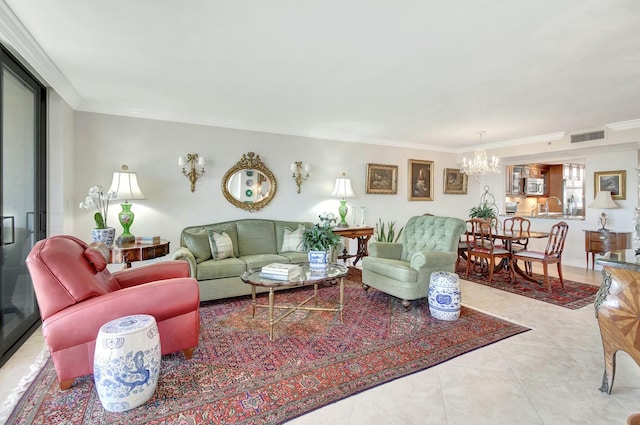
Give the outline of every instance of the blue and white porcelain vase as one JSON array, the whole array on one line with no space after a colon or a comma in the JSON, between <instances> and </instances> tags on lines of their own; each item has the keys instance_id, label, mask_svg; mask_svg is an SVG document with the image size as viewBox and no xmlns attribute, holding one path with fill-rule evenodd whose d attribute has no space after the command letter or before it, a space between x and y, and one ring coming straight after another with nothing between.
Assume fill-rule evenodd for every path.
<instances>
[{"instance_id":1,"label":"blue and white porcelain vase","mask_svg":"<svg viewBox=\"0 0 640 425\"><path fill-rule=\"evenodd\" d=\"M441 320L451 321L459 319L461 306L461 299L459 279L458 274L447 272L440 271L431 273L430 283L428 293L429 308L432 317Z\"/></svg>"},{"instance_id":2,"label":"blue and white porcelain vase","mask_svg":"<svg viewBox=\"0 0 640 425\"><path fill-rule=\"evenodd\" d=\"M92 229L92 242L104 242L107 246L111 246L114 244L116 229L112 227L102 228L103 229L95 228Z\"/></svg>"},{"instance_id":3,"label":"blue and white porcelain vase","mask_svg":"<svg viewBox=\"0 0 640 425\"><path fill-rule=\"evenodd\" d=\"M141 314L122 317L108 322L100 328L96 341L94 360L94 379L99 398L105 409L112 412L122 412L141 405L151 397L155 391L159 376L161 357L160 339L157 325L153 316Z\"/></svg>"},{"instance_id":4,"label":"blue and white porcelain vase","mask_svg":"<svg viewBox=\"0 0 640 425\"><path fill-rule=\"evenodd\" d=\"M327 266L329 261L328 260L329 255L328 251L322 251L310 250L308 252L308 256L310 271L312 276L322 275L326 274Z\"/></svg>"}]
</instances>

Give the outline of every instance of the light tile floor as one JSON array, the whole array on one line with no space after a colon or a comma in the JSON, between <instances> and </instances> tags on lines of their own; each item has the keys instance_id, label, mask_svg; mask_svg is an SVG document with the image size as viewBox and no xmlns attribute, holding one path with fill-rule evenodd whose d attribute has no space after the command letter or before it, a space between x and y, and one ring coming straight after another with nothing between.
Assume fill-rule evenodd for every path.
<instances>
[{"instance_id":1,"label":"light tile floor","mask_svg":"<svg viewBox=\"0 0 640 425\"><path fill-rule=\"evenodd\" d=\"M640 410L640 367L624 352L617 353L617 369L612 394L607 396L599 391L603 370L602 344L592 304L578 310L569 310L461 280L463 303L467 306L525 325L533 330L458 357L442 364L345 399L290 421L293 425L320 424L353 425L378 423L393 424L482 425L486 424L533 425L582 425L625 424L629 415ZM28 341L0 370L0 400L5 400L36 358L43 347L42 336L38 330ZM601 272L565 266L565 278L600 285Z\"/></svg>"}]
</instances>

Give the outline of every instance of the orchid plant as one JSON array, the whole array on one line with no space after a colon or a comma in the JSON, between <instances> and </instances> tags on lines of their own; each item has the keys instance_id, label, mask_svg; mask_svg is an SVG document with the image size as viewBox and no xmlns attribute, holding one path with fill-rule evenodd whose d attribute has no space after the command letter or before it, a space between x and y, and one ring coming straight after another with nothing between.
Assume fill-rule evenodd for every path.
<instances>
[{"instance_id":1,"label":"orchid plant","mask_svg":"<svg viewBox=\"0 0 640 425\"><path fill-rule=\"evenodd\" d=\"M79 208L89 209L94 207L98 210L94 215L94 219L96 224L96 228L103 229L107 227L107 217L110 200L115 199L116 195L115 192L110 191L105 194L101 185L97 185L90 188L87 196L84 201L80 203Z\"/></svg>"}]
</instances>

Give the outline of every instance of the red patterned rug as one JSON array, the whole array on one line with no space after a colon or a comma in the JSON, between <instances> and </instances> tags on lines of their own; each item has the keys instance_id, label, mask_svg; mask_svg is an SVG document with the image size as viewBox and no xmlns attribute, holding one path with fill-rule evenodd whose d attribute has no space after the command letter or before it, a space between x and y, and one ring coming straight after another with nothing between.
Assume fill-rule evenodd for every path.
<instances>
[{"instance_id":1,"label":"red patterned rug","mask_svg":"<svg viewBox=\"0 0 640 425\"><path fill-rule=\"evenodd\" d=\"M488 283L488 275L470 270L469 278L465 278L466 270L466 262L462 260L457 270L457 274L463 279L488 286L556 305L571 309L579 309L594 302L595 295L599 287L579 282L564 279L564 288L562 287L558 278L554 277L550 278L552 293L548 292L547 288L543 285L528 281L517 275L514 283L510 283L508 274L505 270L493 275L492 283ZM533 276L536 281L543 282L544 276L534 273Z\"/></svg>"},{"instance_id":2,"label":"red patterned rug","mask_svg":"<svg viewBox=\"0 0 640 425\"><path fill-rule=\"evenodd\" d=\"M185 424L278 424L373 387L430 367L463 354L528 330L523 327L463 306L460 319L452 322L440 321L430 317L426 300L415 302L407 312L398 300L375 290L365 293L359 284L349 281L345 286L344 325L335 312L297 311L276 326L272 343L268 337L267 309L258 309L255 319L250 317L250 297L203 303L201 310L201 333L199 346L190 361L184 360L182 354L163 356L158 387L151 399L141 406L124 413L111 413L104 410L98 398L91 376L76 379L71 390L60 392L50 358L28 388L9 417L7 424ZM276 292L276 302L298 302L309 294L309 288ZM320 305L338 298L338 287L320 289Z\"/></svg>"}]
</instances>

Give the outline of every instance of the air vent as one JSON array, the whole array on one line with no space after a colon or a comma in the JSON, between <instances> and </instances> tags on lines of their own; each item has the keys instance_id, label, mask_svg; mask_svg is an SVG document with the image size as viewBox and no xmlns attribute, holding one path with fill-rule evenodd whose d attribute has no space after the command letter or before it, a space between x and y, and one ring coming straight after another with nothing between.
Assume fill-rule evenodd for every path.
<instances>
[{"instance_id":1,"label":"air vent","mask_svg":"<svg viewBox=\"0 0 640 425\"><path fill-rule=\"evenodd\" d=\"M571 143L578 143L582 142L595 140L604 139L604 130L600 130L602 131L597 131L579 134L571 135Z\"/></svg>"}]
</instances>

